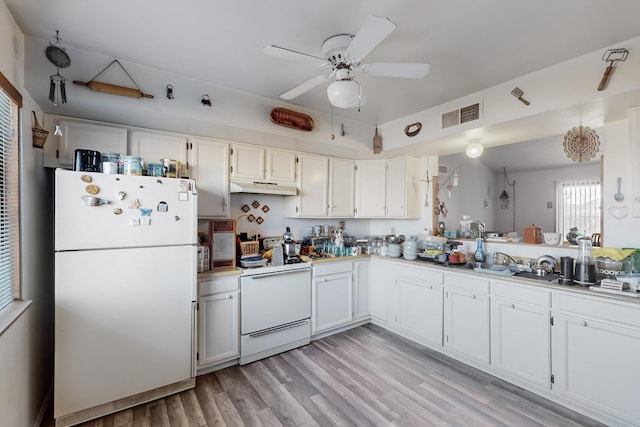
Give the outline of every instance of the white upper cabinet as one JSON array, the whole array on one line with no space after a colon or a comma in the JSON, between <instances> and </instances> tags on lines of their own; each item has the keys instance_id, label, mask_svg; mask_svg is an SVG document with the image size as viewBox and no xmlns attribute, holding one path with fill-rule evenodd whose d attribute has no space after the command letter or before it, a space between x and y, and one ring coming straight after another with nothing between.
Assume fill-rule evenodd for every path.
<instances>
[{"instance_id":1,"label":"white upper cabinet","mask_svg":"<svg viewBox=\"0 0 640 427\"><path fill-rule=\"evenodd\" d=\"M330 158L329 165L328 213L328 216L344 218L354 216L355 206L355 162L351 160L334 158Z\"/></svg>"},{"instance_id":2,"label":"white upper cabinet","mask_svg":"<svg viewBox=\"0 0 640 427\"><path fill-rule=\"evenodd\" d=\"M153 163L161 163L161 159L166 159L179 160L182 164L182 175L191 177L191 172L187 157L188 144L186 136L182 135L143 131L131 131L129 142L129 154L133 156L139 156L144 160L146 164Z\"/></svg>"},{"instance_id":3,"label":"white upper cabinet","mask_svg":"<svg viewBox=\"0 0 640 427\"><path fill-rule=\"evenodd\" d=\"M328 186L328 170L329 158L324 156L320 156L308 154L300 154L298 158L297 184L298 192L297 196L292 196L286 197L284 203L286 215L296 217L323 217L327 215Z\"/></svg>"},{"instance_id":4,"label":"white upper cabinet","mask_svg":"<svg viewBox=\"0 0 640 427\"><path fill-rule=\"evenodd\" d=\"M355 161L301 153L298 157L297 184L298 195L285 198L285 211L287 216L302 217L334 217L345 218L354 216L354 201Z\"/></svg>"},{"instance_id":5,"label":"white upper cabinet","mask_svg":"<svg viewBox=\"0 0 640 427\"><path fill-rule=\"evenodd\" d=\"M45 120L45 126L50 132L45 148L45 167L54 167L73 168L75 149L84 149L105 152L127 153L127 129L119 126L107 125L77 120L60 120L47 116ZM60 126L62 136L55 136L53 132L56 125Z\"/></svg>"},{"instance_id":6,"label":"white upper cabinet","mask_svg":"<svg viewBox=\"0 0 640 427\"><path fill-rule=\"evenodd\" d=\"M406 156L393 159L381 160L370 160L356 161L355 196L355 216L369 218L420 218L420 213L417 174L417 158Z\"/></svg>"},{"instance_id":7,"label":"white upper cabinet","mask_svg":"<svg viewBox=\"0 0 640 427\"><path fill-rule=\"evenodd\" d=\"M199 138L189 138L189 163L192 169L192 176L196 181L198 192L198 217L228 217L230 212L229 201L229 144L221 141Z\"/></svg>"},{"instance_id":8,"label":"white upper cabinet","mask_svg":"<svg viewBox=\"0 0 640 427\"><path fill-rule=\"evenodd\" d=\"M292 151L273 149L256 146L241 144L233 144L231 148L231 175L232 179L247 181L262 181L278 183L296 183L296 154Z\"/></svg>"}]
</instances>

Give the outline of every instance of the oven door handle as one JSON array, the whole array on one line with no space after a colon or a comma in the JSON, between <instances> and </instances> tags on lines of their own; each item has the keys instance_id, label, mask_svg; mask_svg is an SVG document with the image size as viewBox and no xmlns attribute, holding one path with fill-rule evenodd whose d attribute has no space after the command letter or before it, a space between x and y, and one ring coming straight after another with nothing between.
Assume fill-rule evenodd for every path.
<instances>
[{"instance_id":1,"label":"oven door handle","mask_svg":"<svg viewBox=\"0 0 640 427\"><path fill-rule=\"evenodd\" d=\"M300 326L305 324L309 322L308 318L303 320L301 320L274 327L256 332L249 334L249 337L255 338L288 329Z\"/></svg>"},{"instance_id":2,"label":"oven door handle","mask_svg":"<svg viewBox=\"0 0 640 427\"><path fill-rule=\"evenodd\" d=\"M296 270L285 271L270 273L261 274L250 276L246 276L249 277L254 280L261 279L262 279L288 274L300 273L304 273L308 270L302 269L298 269Z\"/></svg>"}]
</instances>

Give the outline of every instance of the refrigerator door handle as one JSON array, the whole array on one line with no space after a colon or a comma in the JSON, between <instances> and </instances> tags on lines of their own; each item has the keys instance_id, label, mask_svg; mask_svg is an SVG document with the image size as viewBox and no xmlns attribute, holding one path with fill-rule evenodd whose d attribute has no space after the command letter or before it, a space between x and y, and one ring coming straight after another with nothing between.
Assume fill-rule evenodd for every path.
<instances>
[{"instance_id":1,"label":"refrigerator door handle","mask_svg":"<svg viewBox=\"0 0 640 427\"><path fill-rule=\"evenodd\" d=\"M192 320L191 353L191 378L195 378L197 371L197 363L196 359L197 349L197 301L192 301Z\"/></svg>"}]
</instances>

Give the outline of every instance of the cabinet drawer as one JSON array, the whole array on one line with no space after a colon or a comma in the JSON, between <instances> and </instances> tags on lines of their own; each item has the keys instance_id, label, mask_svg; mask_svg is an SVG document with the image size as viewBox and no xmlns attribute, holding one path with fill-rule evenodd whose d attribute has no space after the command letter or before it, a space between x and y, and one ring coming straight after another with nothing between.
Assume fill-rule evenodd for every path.
<instances>
[{"instance_id":1,"label":"cabinet drawer","mask_svg":"<svg viewBox=\"0 0 640 427\"><path fill-rule=\"evenodd\" d=\"M488 279L474 277L470 274L464 274L452 273L446 272L444 278L446 285L466 290L473 292L489 293L490 288Z\"/></svg>"},{"instance_id":2,"label":"cabinet drawer","mask_svg":"<svg viewBox=\"0 0 640 427\"><path fill-rule=\"evenodd\" d=\"M239 289L239 276L232 276L202 280L198 281L198 296L203 296L223 292L235 291Z\"/></svg>"},{"instance_id":3,"label":"cabinet drawer","mask_svg":"<svg viewBox=\"0 0 640 427\"><path fill-rule=\"evenodd\" d=\"M408 277L415 280L423 281L427 281L431 283L444 284L444 272L437 270L424 267L411 267L402 266L398 271L398 275Z\"/></svg>"},{"instance_id":4,"label":"cabinet drawer","mask_svg":"<svg viewBox=\"0 0 640 427\"><path fill-rule=\"evenodd\" d=\"M611 301L596 297L588 296L573 295L563 292L558 292L554 294L554 310L565 313L570 313L611 322L615 322L636 327L640 327L640 304Z\"/></svg>"},{"instance_id":5,"label":"cabinet drawer","mask_svg":"<svg viewBox=\"0 0 640 427\"><path fill-rule=\"evenodd\" d=\"M314 277L317 276L332 274L350 272L352 271L352 261L342 261L340 262L325 262L313 265L313 273Z\"/></svg>"},{"instance_id":6,"label":"cabinet drawer","mask_svg":"<svg viewBox=\"0 0 640 427\"><path fill-rule=\"evenodd\" d=\"M551 307L551 292L546 290L530 288L524 285L506 282L492 281L491 284L491 295L498 297L546 307Z\"/></svg>"}]
</instances>

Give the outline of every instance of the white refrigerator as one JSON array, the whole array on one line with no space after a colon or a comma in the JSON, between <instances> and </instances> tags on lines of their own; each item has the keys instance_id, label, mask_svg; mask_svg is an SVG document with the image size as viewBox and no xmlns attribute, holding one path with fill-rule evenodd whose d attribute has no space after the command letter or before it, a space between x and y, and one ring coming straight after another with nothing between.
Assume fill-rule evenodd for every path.
<instances>
[{"instance_id":1,"label":"white refrigerator","mask_svg":"<svg viewBox=\"0 0 640 427\"><path fill-rule=\"evenodd\" d=\"M57 426L73 425L195 386L195 304L197 284L196 262L197 244L197 193L194 180L171 178L101 174L57 169L55 173L55 315L54 414Z\"/></svg>"}]
</instances>

